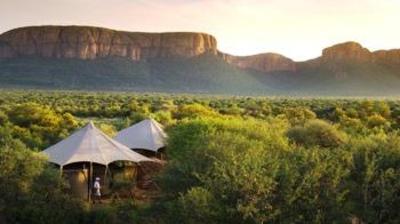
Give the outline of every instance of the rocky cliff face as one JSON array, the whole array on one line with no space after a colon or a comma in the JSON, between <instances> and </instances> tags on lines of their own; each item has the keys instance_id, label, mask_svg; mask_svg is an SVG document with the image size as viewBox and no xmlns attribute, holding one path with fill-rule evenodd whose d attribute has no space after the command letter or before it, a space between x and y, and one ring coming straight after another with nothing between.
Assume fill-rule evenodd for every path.
<instances>
[{"instance_id":1,"label":"rocky cliff face","mask_svg":"<svg viewBox=\"0 0 400 224\"><path fill-rule=\"evenodd\" d=\"M374 61L378 63L387 64L393 64L400 65L400 49L394 49L392 50L381 50L373 52Z\"/></svg>"},{"instance_id":2,"label":"rocky cliff face","mask_svg":"<svg viewBox=\"0 0 400 224\"><path fill-rule=\"evenodd\" d=\"M233 56L217 52L217 40L211 35L200 33L153 33L123 32L103 28L75 26L41 26L39 27L29 27L12 30L0 35L0 58L8 58L28 56L50 58L61 58L92 59L108 57L126 57L132 60L137 61L153 58L186 57L185 58L197 56L204 54L218 55L222 57L229 63L237 67L244 69L251 69L263 72L286 71L295 71L295 64L292 60L280 55L270 53L244 57Z\"/></svg>"},{"instance_id":3,"label":"rocky cliff face","mask_svg":"<svg viewBox=\"0 0 400 224\"><path fill-rule=\"evenodd\" d=\"M318 60L324 63L329 63L333 62L335 63L346 62L369 63L375 63L396 64L400 64L400 49L386 50L381 50L373 52L370 51L358 43L354 42L347 42L338 44L328 48L324 49L322 55Z\"/></svg>"},{"instance_id":4,"label":"rocky cliff face","mask_svg":"<svg viewBox=\"0 0 400 224\"><path fill-rule=\"evenodd\" d=\"M213 54L217 54L217 43L215 38L211 35L200 33L145 33L125 32L93 27L63 26L42 26L40 27L29 27L12 30L0 35L0 58L5 58L25 56L30 56L62 58L92 59L112 56L123 57L127 57L136 61L159 57L191 57L207 53Z\"/></svg>"},{"instance_id":5,"label":"rocky cliff face","mask_svg":"<svg viewBox=\"0 0 400 224\"><path fill-rule=\"evenodd\" d=\"M162 58L181 57L188 58L206 54L217 55L233 66L243 69L250 69L266 73L277 72L296 72L304 65L311 67L322 67L327 68L339 74L345 73L345 64L352 63L369 63L392 64L400 65L400 50L385 50L372 52L355 42L348 42L335 45L323 50L321 57L305 62L300 63L278 54L270 53L242 57L225 54L217 51L217 40L209 34L184 32L176 33L152 33L126 32L94 27L72 26L40 26L21 28L9 31L0 35L0 58L25 57L23 56L49 58L73 58L86 60L91 59L110 57L125 57L135 61L139 61L154 58Z\"/></svg>"},{"instance_id":6,"label":"rocky cliff face","mask_svg":"<svg viewBox=\"0 0 400 224\"><path fill-rule=\"evenodd\" d=\"M362 47L359 43L353 42L347 42L345 43L341 43L325 49L323 50L321 60L324 62L341 62L345 61L354 62L369 62L372 60L372 56L371 52L367 49Z\"/></svg>"},{"instance_id":7,"label":"rocky cliff face","mask_svg":"<svg viewBox=\"0 0 400 224\"><path fill-rule=\"evenodd\" d=\"M268 72L287 71L292 72L296 71L296 65L294 61L281 55L273 53L266 53L257 55L241 57L237 56L225 55L225 60L229 63L237 67L244 69L252 69L258 71L264 72Z\"/></svg>"},{"instance_id":8,"label":"rocky cliff face","mask_svg":"<svg viewBox=\"0 0 400 224\"><path fill-rule=\"evenodd\" d=\"M278 54L270 53L241 57L222 54L222 57L229 63L243 69L252 69L266 73L280 71L293 72L297 72L302 65L313 68L322 68L327 69L335 73L336 76L341 78L346 77L347 72L346 71L348 64L367 63L375 64L400 65L400 49L387 50L383 50L372 52L358 43L354 42L345 42L323 49L321 57L316 58L305 62L295 62L288 58Z\"/></svg>"},{"instance_id":9,"label":"rocky cliff face","mask_svg":"<svg viewBox=\"0 0 400 224\"><path fill-rule=\"evenodd\" d=\"M381 65L400 66L400 50L384 50L372 52L362 46L358 43L354 42L347 42L339 44L323 49L322 56L305 62L301 62L300 64L304 65L308 68L320 70L328 71L334 75L338 79L344 79L350 76L351 70L377 64Z\"/></svg>"}]
</instances>

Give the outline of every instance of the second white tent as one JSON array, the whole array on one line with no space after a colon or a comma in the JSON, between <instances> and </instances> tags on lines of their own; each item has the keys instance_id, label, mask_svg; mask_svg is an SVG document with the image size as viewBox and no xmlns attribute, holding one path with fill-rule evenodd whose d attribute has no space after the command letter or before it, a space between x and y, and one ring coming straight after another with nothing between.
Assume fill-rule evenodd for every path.
<instances>
[{"instance_id":1,"label":"second white tent","mask_svg":"<svg viewBox=\"0 0 400 224\"><path fill-rule=\"evenodd\" d=\"M152 119L146 119L132 126L122 130L118 133L114 139L119 142L127 146L132 149L143 149L156 152L161 148L165 147L165 143L167 136L163 129L162 125L156 121Z\"/></svg>"}]
</instances>

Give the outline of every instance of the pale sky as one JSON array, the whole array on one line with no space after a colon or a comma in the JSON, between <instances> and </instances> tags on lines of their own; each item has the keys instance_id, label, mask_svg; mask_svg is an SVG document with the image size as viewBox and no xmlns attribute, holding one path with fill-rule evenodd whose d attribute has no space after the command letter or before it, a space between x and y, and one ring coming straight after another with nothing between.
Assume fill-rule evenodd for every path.
<instances>
[{"instance_id":1,"label":"pale sky","mask_svg":"<svg viewBox=\"0 0 400 224\"><path fill-rule=\"evenodd\" d=\"M214 35L218 41L218 46L221 51L237 55L248 55L269 52L279 53L298 61L309 59L319 56L323 48L344 41L357 41L370 50L400 48L400 0L0 0L0 33L20 26L41 25L87 25L105 27L118 30L152 32L179 31L205 32Z\"/></svg>"}]
</instances>

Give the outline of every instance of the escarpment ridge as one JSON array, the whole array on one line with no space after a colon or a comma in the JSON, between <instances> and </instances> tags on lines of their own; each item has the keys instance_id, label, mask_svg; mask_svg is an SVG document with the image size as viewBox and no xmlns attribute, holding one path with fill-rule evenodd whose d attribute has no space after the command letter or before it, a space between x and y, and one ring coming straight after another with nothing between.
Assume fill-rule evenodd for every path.
<instances>
[{"instance_id":1,"label":"escarpment ridge","mask_svg":"<svg viewBox=\"0 0 400 224\"><path fill-rule=\"evenodd\" d=\"M134 61L140 61L155 58L172 58L176 57L189 58L206 54L217 55L221 57L228 63L242 69L251 69L263 72L274 72L279 71L296 72L298 66L296 61L276 53L266 53L248 56L235 56L223 53L218 51L216 38L209 34L204 33L186 32L154 33L134 32L118 31L105 28L84 26L35 26L14 29L0 35L0 58L32 57L53 58L71 58L84 60L111 57L124 57ZM347 42L328 47L322 51L322 56L310 61L319 65L334 62L346 61L368 63L393 63L400 64L400 50L383 50L372 52L355 42Z\"/></svg>"},{"instance_id":2,"label":"escarpment ridge","mask_svg":"<svg viewBox=\"0 0 400 224\"><path fill-rule=\"evenodd\" d=\"M307 61L295 61L278 53L264 53L246 56L236 56L219 51L215 37L207 33L189 32L151 33L118 31L105 28L84 26L37 26L13 29L0 35L0 87L62 89L79 89L178 92L191 92L233 94L290 94L301 95L313 94L322 95L400 95L400 49L372 51L355 42L345 42L328 47L322 50L321 56Z\"/></svg>"}]
</instances>

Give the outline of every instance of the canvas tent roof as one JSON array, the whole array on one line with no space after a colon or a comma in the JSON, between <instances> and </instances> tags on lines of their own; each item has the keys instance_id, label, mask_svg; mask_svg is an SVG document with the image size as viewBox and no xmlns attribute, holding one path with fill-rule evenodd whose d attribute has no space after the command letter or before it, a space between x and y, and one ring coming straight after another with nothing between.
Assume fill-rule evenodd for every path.
<instances>
[{"instance_id":1,"label":"canvas tent roof","mask_svg":"<svg viewBox=\"0 0 400 224\"><path fill-rule=\"evenodd\" d=\"M156 121L152 119L146 119L128 128L124 129L117 133L116 137L114 139L124 144L130 148L135 149L144 149L157 152L157 150L165 146L165 141L167 136L163 129L162 125Z\"/></svg>"},{"instance_id":2,"label":"canvas tent roof","mask_svg":"<svg viewBox=\"0 0 400 224\"><path fill-rule=\"evenodd\" d=\"M115 161L130 161L134 162L151 161L152 160L131 150L126 146L112 139L95 127L91 121L88 125L73 134L67 138L43 151L44 154L48 155L49 161L57 164L61 166L77 162L91 162L106 165Z\"/></svg>"}]
</instances>

